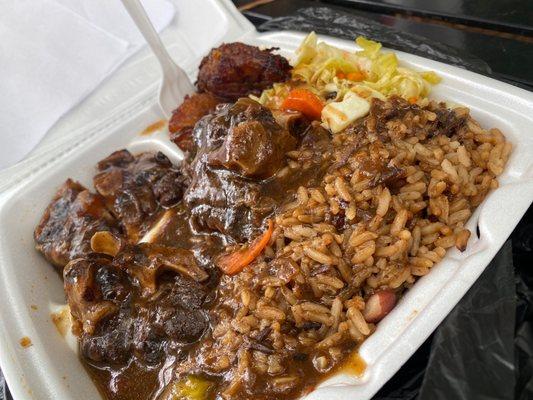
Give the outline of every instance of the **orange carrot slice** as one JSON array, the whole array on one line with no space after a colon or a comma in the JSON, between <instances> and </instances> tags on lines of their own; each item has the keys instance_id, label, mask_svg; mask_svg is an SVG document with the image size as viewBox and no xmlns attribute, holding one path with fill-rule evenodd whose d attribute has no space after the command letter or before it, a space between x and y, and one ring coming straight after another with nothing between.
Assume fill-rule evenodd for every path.
<instances>
[{"instance_id":1,"label":"orange carrot slice","mask_svg":"<svg viewBox=\"0 0 533 400\"><path fill-rule=\"evenodd\" d=\"M234 275L240 272L257 258L268 244L272 235L274 227L273 221L269 220L267 229L263 234L252 241L249 246L246 246L240 249L230 253L221 255L216 259L215 263L226 275Z\"/></svg>"},{"instance_id":2,"label":"orange carrot slice","mask_svg":"<svg viewBox=\"0 0 533 400\"><path fill-rule=\"evenodd\" d=\"M352 81L362 81L365 79L365 75L361 72L359 71L355 71L357 72L351 72L346 75L347 79L351 80Z\"/></svg>"},{"instance_id":3,"label":"orange carrot slice","mask_svg":"<svg viewBox=\"0 0 533 400\"><path fill-rule=\"evenodd\" d=\"M310 119L319 120L321 117L321 113L324 105L321 99L309 90L303 89L294 89L289 92L287 98L283 102L281 106L281 110L286 110L299 111Z\"/></svg>"},{"instance_id":4,"label":"orange carrot slice","mask_svg":"<svg viewBox=\"0 0 533 400\"><path fill-rule=\"evenodd\" d=\"M346 74L340 71L341 72L337 72L336 74L337 78L341 79L345 79L346 78Z\"/></svg>"}]
</instances>

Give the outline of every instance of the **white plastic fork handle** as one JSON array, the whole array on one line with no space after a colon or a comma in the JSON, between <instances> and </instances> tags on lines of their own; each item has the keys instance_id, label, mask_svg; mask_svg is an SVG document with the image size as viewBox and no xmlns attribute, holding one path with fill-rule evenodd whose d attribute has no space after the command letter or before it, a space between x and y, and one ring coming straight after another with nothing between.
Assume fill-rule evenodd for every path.
<instances>
[{"instance_id":1,"label":"white plastic fork handle","mask_svg":"<svg viewBox=\"0 0 533 400\"><path fill-rule=\"evenodd\" d=\"M169 118L172 112L183 100L185 95L193 93L195 90L186 73L177 65L173 61L163 44L157 32L151 22L140 0L121 0L124 6L157 58L161 67L163 75L159 90L159 104L164 114Z\"/></svg>"}]
</instances>

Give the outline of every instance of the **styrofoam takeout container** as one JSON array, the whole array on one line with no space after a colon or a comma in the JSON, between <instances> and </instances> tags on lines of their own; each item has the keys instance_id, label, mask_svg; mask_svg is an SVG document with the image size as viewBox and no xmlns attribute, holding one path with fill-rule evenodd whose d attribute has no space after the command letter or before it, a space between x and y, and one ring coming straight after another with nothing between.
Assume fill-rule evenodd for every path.
<instances>
[{"instance_id":1,"label":"styrofoam takeout container","mask_svg":"<svg viewBox=\"0 0 533 400\"><path fill-rule=\"evenodd\" d=\"M15 400L32 399L78 400L99 398L98 392L70 346L51 321L50 313L65 301L60 277L34 248L33 230L54 193L68 176L90 187L95 163L113 151L131 145L145 127L163 118L155 100L159 73L155 59L145 49L121 68L87 99L58 123L37 150L24 162L0 174L0 363ZM515 146L500 182L500 187L492 192L469 220L468 226L474 233L479 226L480 237L473 235L464 254L453 250L405 295L394 310L379 324L377 330L361 347L359 353L368 366L361 377L342 375L333 377L309 395L308 399L368 399L389 379L426 339L476 280L512 231L533 200L533 93L454 67L397 51L402 62L414 68L435 70L443 79L431 96L466 105L483 127L498 127ZM176 61L194 78L200 58L218 43L238 40L257 45L276 46L288 57L305 35L292 32L258 33L228 0L175 1L178 16L164 33L164 39ZM353 42L324 37L329 43L349 49L356 48ZM33 344L24 349L18 341L27 335ZM155 139L146 146L159 151L160 145Z\"/></svg>"}]
</instances>

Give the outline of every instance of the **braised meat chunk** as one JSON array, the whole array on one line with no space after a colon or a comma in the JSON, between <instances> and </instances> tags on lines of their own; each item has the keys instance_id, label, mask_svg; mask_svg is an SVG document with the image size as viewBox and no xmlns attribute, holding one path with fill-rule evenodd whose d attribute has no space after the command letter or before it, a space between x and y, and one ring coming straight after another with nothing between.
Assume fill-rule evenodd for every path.
<instances>
[{"instance_id":1,"label":"braised meat chunk","mask_svg":"<svg viewBox=\"0 0 533 400\"><path fill-rule=\"evenodd\" d=\"M111 263L111 258L105 255L92 253L86 257L73 260L64 269L64 286L73 319L75 332L93 334L96 326L102 320L117 312L121 304L128 296L131 288L125 272Z\"/></svg>"},{"instance_id":2,"label":"braised meat chunk","mask_svg":"<svg viewBox=\"0 0 533 400\"><path fill-rule=\"evenodd\" d=\"M204 270L197 265L194 255L189 250L145 243L127 247L116 256L115 262L121 265L135 281L137 285L143 294L148 295L154 294L157 289L157 277L167 270L177 274L181 274L195 281L200 282L207 280L209 276Z\"/></svg>"},{"instance_id":3,"label":"braised meat chunk","mask_svg":"<svg viewBox=\"0 0 533 400\"><path fill-rule=\"evenodd\" d=\"M200 338L208 328L208 318L203 306L206 292L202 287L180 277L175 277L170 281L164 283L154 297L154 301L132 295L123 302L118 309L101 319L92 333L82 332L79 338L81 351L86 358L94 363L116 363L124 365L133 357L149 365L161 362L167 354L172 355L177 355Z\"/></svg>"},{"instance_id":4,"label":"braised meat chunk","mask_svg":"<svg viewBox=\"0 0 533 400\"><path fill-rule=\"evenodd\" d=\"M257 47L239 43L228 43L212 50L201 62L198 77L197 86L200 91L210 92L218 97L232 101L250 94L259 95L262 90L271 87L273 83L289 80L291 67L286 59L281 56L272 53L273 49L262 50Z\"/></svg>"},{"instance_id":5,"label":"braised meat chunk","mask_svg":"<svg viewBox=\"0 0 533 400\"><path fill-rule=\"evenodd\" d=\"M50 262L60 270L71 260L85 255L90 252L90 240L93 234L98 231L105 231L118 232L118 226L116 221L106 208L104 200L100 195L92 193L80 184L68 179L58 191L44 213L34 232L36 247Z\"/></svg>"},{"instance_id":6,"label":"braised meat chunk","mask_svg":"<svg viewBox=\"0 0 533 400\"><path fill-rule=\"evenodd\" d=\"M196 94L186 96L183 102L172 114L169 123L170 138L182 151L193 151L192 131L196 123L204 116L213 111L220 101L217 97L209 93L194 93Z\"/></svg>"},{"instance_id":7,"label":"braised meat chunk","mask_svg":"<svg viewBox=\"0 0 533 400\"><path fill-rule=\"evenodd\" d=\"M198 281L207 280L208 274L198 267L191 252L179 249L172 249L144 244L140 246L126 246L114 257L96 253L71 261L64 269L64 286L72 316L74 332L79 335L81 348L85 357L93 362L124 363L133 356L150 364L160 361L167 351L179 352L181 348L199 339L208 327L208 320L203 308L208 288Z\"/></svg>"},{"instance_id":8,"label":"braised meat chunk","mask_svg":"<svg viewBox=\"0 0 533 400\"><path fill-rule=\"evenodd\" d=\"M97 173L94 178L94 185L99 194L105 199L105 203L110 211L120 222L122 228L131 242L136 242L147 229L160 208L175 205L182 197L185 183L185 179L180 172L163 153L144 153L134 156L126 150L119 150L97 164Z\"/></svg>"},{"instance_id":9,"label":"braised meat chunk","mask_svg":"<svg viewBox=\"0 0 533 400\"><path fill-rule=\"evenodd\" d=\"M229 110L229 114L237 116L232 126L229 127L227 135L219 148L209 153L208 164L214 167L222 167L249 178L269 178L279 169L285 157L285 153L295 147L296 139L286 130L277 124L269 110L252 100L242 98Z\"/></svg>"},{"instance_id":10,"label":"braised meat chunk","mask_svg":"<svg viewBox=\"0 0 533 400\"><path fill-rule=\"evenodd\" d=\"M135 323L135 345L139 348L146 347L141 342L148 340L157 340L162 344L166 344L174 348L196 342L208 328L208 320L207 313L202 309L206 297L207 291L205 287L181 276L177 275L171 279L160 284L159 289L151 299L140 308Z\"/></svg>"},{"instance_id":11,"label":"braised meat chunk","mask_svg":"<svg viewBox=\"0 0 533 400\"><path fill-rule=\"evenodd\" d=\"M191 182L184 196L185 205L190 209L195 222L200 228L214 230L228 235L239 242L254 236L266 216L273 211L274 203L270 197L262 193L262 181L272 176L283 164L286 152L292 150L296 144L295 138L277 124L270 111L251 99L240 99L235 104L221 106L216 113L204 118L195 128L194 137L199 150L189 169Z\"/></svg>"}]
</instances>

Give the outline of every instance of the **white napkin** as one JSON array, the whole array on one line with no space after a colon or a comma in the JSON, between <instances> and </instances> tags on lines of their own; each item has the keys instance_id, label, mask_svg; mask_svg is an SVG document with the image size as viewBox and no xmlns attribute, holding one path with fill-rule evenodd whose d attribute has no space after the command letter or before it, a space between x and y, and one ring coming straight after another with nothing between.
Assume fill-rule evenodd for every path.
<instances>
[{"instance_id":1,"label":"white napkin","mask_svg":"<svg viewBox=\"0 0 533 400\"><path fill-rule=\"evenodd\" d=\"M62 4L55 0L1 0L0 8L0 170L20 160L33 149L57 120L98 86L100 82L122 62L144 43L118 0L59 0ZM174 16L173 6L164 0L151 0L144 3L157 29L162 30Z\"/></svg>"},{"instance_id":2,"label":"white napkin","mask_svg":"<svg viewBox=\"0 0 533 400\"><path fill-rule=\"evenodd\" d=\"M127 13L120 0L55 0L101 28L107 32L117 37L127 41L134 46L145 43L142 36ZM160 0L144 0L142 3L151 21L158 31L167 26L174 16L174 8L169 2Z\"/></svg>"}]
</instances>

